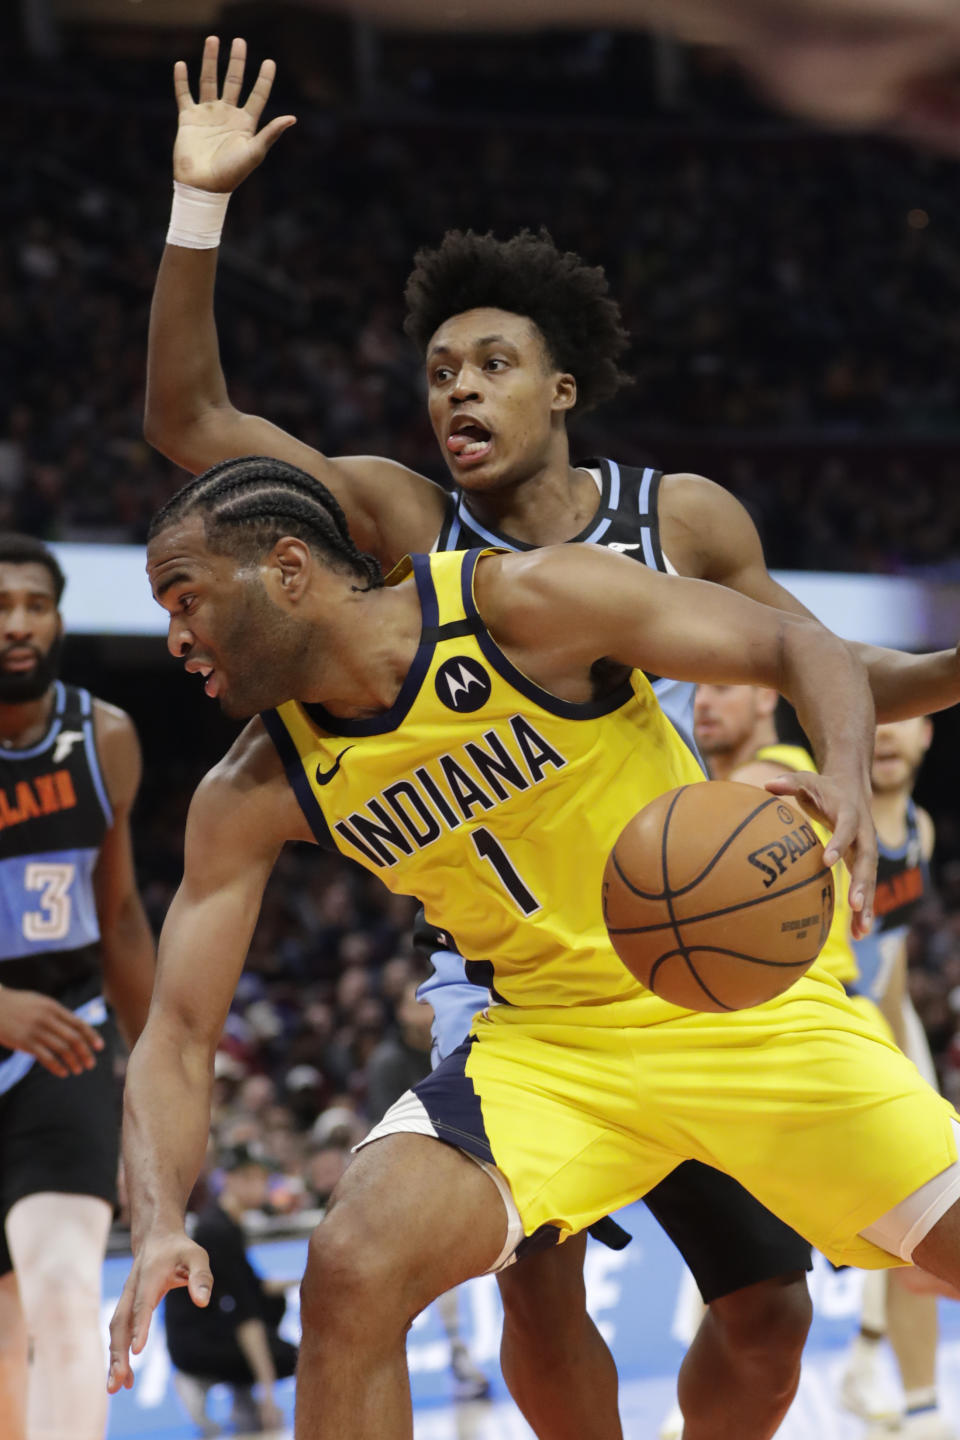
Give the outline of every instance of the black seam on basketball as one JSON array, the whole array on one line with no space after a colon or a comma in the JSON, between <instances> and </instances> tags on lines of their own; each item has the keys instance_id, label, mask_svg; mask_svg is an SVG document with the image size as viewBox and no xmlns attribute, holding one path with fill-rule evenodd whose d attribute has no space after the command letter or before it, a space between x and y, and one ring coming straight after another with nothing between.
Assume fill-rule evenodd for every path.
<instances>
[{"instance_id":1,"label":"black seam on basketball","mask_svg":"<svg viewBox=\"0 0 960 1440\"><path fill-rule=\"evenodd\" d=\"M671 818L683 791L679 790L674 796L669 806L664 821L661 840L661 856L662 878L664 888L663 897L666 901L669 915L673 926L676 942L680 949L684 949L683 942L673 907L668 868L668 839Z\"/></svg>"},{"instance_id":2,"label":"black seam on basketball","mask_svg":"<svg viewBox=\"0 0 960 1440\"><path fill-rule=\"evenodd\" d=\"M653 925L629 928L608 928L608 934L636 934L653 933L670 928L676 929L676 922L686 925L716 918L780 898L822 880L832 872L825 866L821 871L789 887L731 905L715 911L688 916L682 916L680 922L666 921ZM651 896L643 898L658 899L665 897Z\"/></svg>"},{"instance_id":3,"label":"black seam on basketball","mask_svg":"<svg viewBox=\"0 0 960 1440\"><path fill-rule=\"evenodd\" d=\"M611 855L617 874L623 883L633 895L646 900L660 900L664 898L665 892L652 893L643 891L634 886L624 872L619 863L615 847Z\"/></svg>"},{"instance_id":4,"label":"black seam on basketball","mask_svg":"<svg viewBox=\"0 0 960 1440\"><path fill-rule=\"evenodd\" d=\"M694 979L701 989L715 1005L726 1011L731 1011L735 1008L726 1004L716 996L712 992L703 980L690 958L689 952L681 944L680 948L663 954L659 957L652 967L648 979L648 988L656 994L654 982L657 971L665 961L680 956ZM677 1003L669 1001L666 1003Z\"/></svg>"},{"instance_id":5,"label":"black seam on basketball","mask_svg":"<svg viewBox=\"0 0 960 1440\"><path fill-rule=\"evenodd\" d=\"M794 961L779 961L759 957L713 945L694 945L689 948L688 954L704 953L709 954L716 954L771 968L807 968L814 962L809 959Z\"/></svg>"},{"instance_id":6,"label":"black seam on basketball","mask_svg":"<svg viewBox=\"0 0 960 1440\"><path fill-rule=\"evenodd\" d=\"M630 891L639 898L650 900L668 899L670 895L682 895L699 884L716 864L730 845L745 827L751 823L754 818L783 797L771 796L763 802L747 815L727 838L700 873L685 885L674 891L670 890L667 877L665 855L666 834L673 811L681 795L691 786L687 786L678 791L671 803L664 822L664 830L662 836L662 858L665 890L660 893L645 892L636 887L624 872L617 859L615 846L612 855L618 875Z\"/></svg>"},{"instance_id":7,"label":"black seam on basketball","mask_svg":"<svg viewBox=\"0 0 960 1440\"><path fill-rule=\"evenodd\" d=\"M681 895L694 888L707 876L733 842L750 823L770 805L781 802L781 797L771 796L758 806L740 822L723 843L703 870L686 884L673 893L677 895Z\"/></svg>"}]
</instances>

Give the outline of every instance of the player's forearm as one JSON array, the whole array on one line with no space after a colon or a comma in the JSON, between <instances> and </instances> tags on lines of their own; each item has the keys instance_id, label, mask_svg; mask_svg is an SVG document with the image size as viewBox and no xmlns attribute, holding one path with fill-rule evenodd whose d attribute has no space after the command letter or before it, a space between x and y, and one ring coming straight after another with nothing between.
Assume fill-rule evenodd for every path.
<instances>
[{"instance_id":1,"label":"player's forearm","mask_svg":"<svg viewBox=\"0 0 960 1440\"><path fill-rule=\"evenodd\" d=\"M869 774L875 728L874 708L867 672L850 647L813 623L790 622L783 626L780 689L795 707L799 720L812 745L820 773L853 777L869 791Z\"/></svg>"},{"instance_id":2,"label":"player's forearm","mask_svg":"<svg viewBox=\"0 0 960 1440\"><path fill-rule=\"evenodd\" d=\"M931 714L960 702L960 662L954 649L919 655L862 644L851 646L867 669L878 723L888 723L921 715Z\"/></svg>"},{"instance_id":3,"label":"player's forearm","mask_svg":"<svg viewBox=\"0 0 960 1440\"><path fill-rule=\"evenodd\" d=\"M135 1252L145 1232L182 1227L187 1201L203 1163L208 1139L213 1071L213 1049L206 1042L194 1040L187 1032L161 1020L152 1019L135 1047L128 1066L124 1096L123 1155L131 1208L132 1238Z\"/></svg>"},{"instance_id":4,"label":"player's forearm","mask_svg":"<svg viewBox=\"0 0 960 1440\"><path fill-rule=\"evenodd\" d=\"M150 316L144 433L149 442L179 464L191 469L191 434L210 411L230 404L221 364L214 312L214 290L219 249L193 249L167 244L157 275Z\"/></svg>"}]
</instances>

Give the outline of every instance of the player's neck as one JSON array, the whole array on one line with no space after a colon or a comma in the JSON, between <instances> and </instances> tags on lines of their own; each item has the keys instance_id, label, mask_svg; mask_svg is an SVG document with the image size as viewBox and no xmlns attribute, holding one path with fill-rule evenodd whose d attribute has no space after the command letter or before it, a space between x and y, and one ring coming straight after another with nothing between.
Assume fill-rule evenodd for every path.
<instances>
[{"instance_id":1,"label":"player's neck","mask_svg":"<svg viewBox=\"0 0 960 1440\"><path fill-rule=\"evenodd\" d=\"M332 644L328 633L321 633L315 664L307 656L302 667L305 677L314 673L319 677L316 684L305 683L297 696L302 701L319 704L341 719L368 719L388 712L395 703L419 648L423 617L415 582L408 580L404 583L358 594L350 603L350 612L342 615Z\"/></svg>"},{"instance_id":2,"label":"player's neck","mask_svg":"<svg viewBox=\"0 0 960 1440\"><path fill-rule=\"evenodd\" d=\"M12 749L27 749L42 739L48 726L54 700L54 690L52 686L40 699L12 704L0 703L0 747Z\"/></svg>"},{"instance_id":3,"label":"player's neck","mask_svg":"<svg viewBox=\"0 0 960 1440\"><path fill-rule=\"evenodd\" d=\"M872 811L877 832L881 840L892 848L898 848L905 843L907 835L907 815L910 793L909 789L896 789L888 791L878 792L874 791L872 801Z\"/></svg>"},{"instance_id":4,"label":"player's neck","mask_svg":"<svg viewBox=\"0 0 960 1440\"><path fill-rule=\"evenodd\" d=\"M465 500L467 508L479 521L513 539L531 545L559 544L571 540L586 528L598 510L601 497L590 471L570 466L568 454L565 449L562 457L545 465L539 472L516 484L489 492L466 493Z\"/></svg>"}]
</instances>

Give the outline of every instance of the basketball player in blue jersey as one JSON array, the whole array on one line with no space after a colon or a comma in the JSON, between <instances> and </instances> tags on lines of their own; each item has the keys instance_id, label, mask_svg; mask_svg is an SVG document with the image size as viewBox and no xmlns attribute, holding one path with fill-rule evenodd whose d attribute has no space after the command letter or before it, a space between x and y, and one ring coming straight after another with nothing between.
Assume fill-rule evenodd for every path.
<instances>
[{"instance_id":1,"label":"basketball player in blue jersey","mask_svg":"<svg viewBox=\"0 0 960 1440\"><path fill-rule=\"evenodd\" d=\"M119 1108L114 1076L115 1040L106 1005L113 1006L125 1040L132 1047L145 1021L153 982L154 943L135 887L129 819L141 772L136 732L125 713L58 679L63 633L58 607L65 580L56 559L40 541L10 533L0 535L0 1212L0 1427L4 1440L102 1440L107 1408L97 1373L104 1355L100 1334L101 1270L115 1197L118 1158Z\"/></svg>"},{"instance_id":2,"label":"basketball player in blue jersey","mask_svg":"<svg viewBox=\"0 0 960 1440\"><path fill-rule=\"evenodd\" d=\"M219 225L228 194L255 167L292 118L283 116L256 133L273 78L267 61L245 105L240 105L244 65L243 42L234 42L221 96L215 40L205 46L198 105L193 104L183 64L175 70L180 119L174 158L177 209L159 273L151 323L146 432L176 463L196 472L219 460L255 451L288 460L325 482L344 506L354 537L387 568L408 551L492 543L517 551L568 540L613 548L653 568L716 581L757 599L802 613L799 603L768 576L755 527L741 504L702 477L626 467L602 458L581 467L571 465L566 419L611 397L623 381L616 362L628 342L603 275L531 235L501 244L484 237L449 235L437 252L422 256L411 278L409 330L427 357L428 397L433 428L457 489L452 495L401 465L378 457L327 458L261 419L232 407L219 361L213 306ZM686 1440L708 1440L735 1419L740 1440L766 1440L777 1428L795 1391L810 1312L804 1274L809 1249L726 1177L693 1165L679 1169L647 1202L692 1267L710 1310L681 1371L680 1394L687 1421ZM585 1236L500 1277L506 1317L501 1359L508 1386L540 1440L617 1440L620 1434L613 1361L586 1311L582 1277ZM924 658L864 650L879 714L892 717L940 708L960 698L960 674L954 652ZM461 958L422 926L417 941L432 956L436 974L428 996L436 1011L438 1055L457 1047L488 993L466 982ZM692 731L692 687L657 681L658 695L683 735Z\"/></svg>"},{"instance_id":3,"label":"basketball player in blue jersey","mask_svg":"<svg viewBox=\"0 0 960 1440\"><path fill-rule=\"evenodd\" d=\"M304 1294L296 1432L305 1440L399 1440L413 1432L403 1350L408 1323L438 1293L535 1245L570 1236L659 1181L683 1158L705 1159L735 1176L836 1259L882 1266L912 1259L952 1285L960 1278L960 1175L953 1112L829 977L812 972L776 1001L728 1016L679 1011L638 985L615 959L603 924L599 882L608 849L637 803L702 775L638 666L716 683L777 682L793 701L813 742L822 773L783 778L773 789L801 795L834 829L826 863L852 848L851 904L867 930L875 866L867 775L873 731L867 676L846 646L809 620L765 607L723 588L663 575L592 546L551 547L532 554L475 551L412 557L387 579L354 545L334 499L309 477L277 460L226 461L181 491L155 521L147 552L152 588L169 614L169 646L231 715L263 711L198 791L187 828L184 881L165 924L154 1005L128 1069L126 1151L136 1261L112 1325L110 1390L132 1383L128 1347L143 1348L153 1308L168 1288L186 1283L198 1304L209 1298L209 1268L182 1228L185 1203L206 1148L213 1057L270 871L286 838L330 841L402 893L419 893L432 923L448 928L474 963L490 964L497 1001L473 1022L470 1039L388 1112L339 1186L328 1218L312 1238Z\"/></svg>"}]
</instances>

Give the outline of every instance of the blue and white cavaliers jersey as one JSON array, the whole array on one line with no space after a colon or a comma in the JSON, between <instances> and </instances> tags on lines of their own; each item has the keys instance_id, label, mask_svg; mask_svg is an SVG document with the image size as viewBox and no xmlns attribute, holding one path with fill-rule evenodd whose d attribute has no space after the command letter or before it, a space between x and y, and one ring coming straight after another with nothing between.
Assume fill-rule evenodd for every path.
<instances>
[{"instance_id":1,"label":"blue and white cavaliers jersey","mask_svg":"<svg viewBox=\"0 0 960 1440\"><path fill-rule=\"evenodd\" d=\"M567 543L593 544L625 554L662 573L676 573L660 546L658 499L662 472L651 467L627 467L603 458L586 461L583 468L589 469L598 483L599 505L588 525ZM434 1007L434 1058L438 1061L463 1041L477 1012L490 1002L488 991L467 981L463 961L444 934L427 925L421 911L415 924L414 941L418 954L431 965L432 973L419 989L419 997ZM527 551L537 548L483 524L473 516L463 491L449 495L444 518L434 551L462 550L490 546L513 551ZM693 734L694 685L651 676L658 703L699 760Z\"/></svg>"},{"instance_id":2,"label":"blue and white cavaliers jersey","mask_svg":"<svg viewBox=\"0 0 960 1440\"><path fill-rule=\"evenodd\" d=\"M47 732L37 744L25 749L0 749L0 985L42 992L96 1023L101 1017L100 933L93 878L103 840L113 818L95 744L91 695L85 690L55 682L53 711ZM27 1059L0 1046L0 1094L29 1067Z\"/></svg>"},{"instance_id":3,"label":"blue and white cavaliers jersey","mask_svg":"<svg viewBox=\"0 0 960 1440\"><path fill-rule=\"evenodd\" d=\"M905 841L901 847L889 847L878 838L878 862L873 929L869 935L853 943L859 976L850 988L855 993L864 995L878 1004L883 1000L896 962L920 903L930 890L929 867L924 855L916 808L912 799L908 801Z\"/></svg>"}]
</instances>

